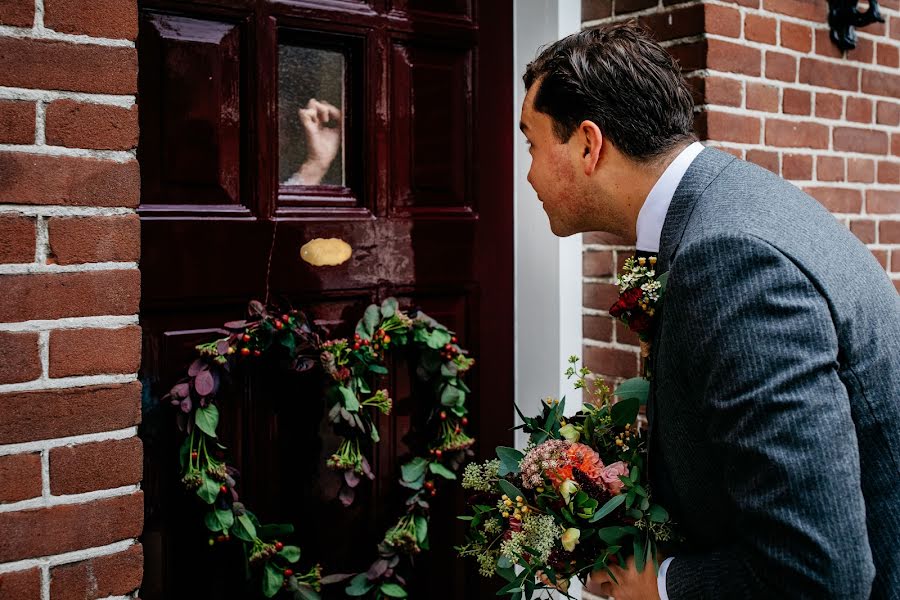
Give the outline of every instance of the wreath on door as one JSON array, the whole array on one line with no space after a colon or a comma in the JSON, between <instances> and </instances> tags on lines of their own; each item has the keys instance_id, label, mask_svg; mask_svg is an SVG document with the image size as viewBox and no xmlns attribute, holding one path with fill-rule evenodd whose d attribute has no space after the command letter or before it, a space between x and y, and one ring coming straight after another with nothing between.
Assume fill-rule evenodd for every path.
<instances>
[{"instance_id":1,"label":"wreath on door","mask_svg":"<svg viewBox=\"0 0 900 600\"><path fill-rule=\"evenodd\" d=\"M428 547L429 501L437 492L440 481L454 479L475 440L463 431L468 423L465 401L470 390L461 379L474 363L449 329L420 311L409 313L400 310L397 300L389 297L380 305L369 305L356 327L353 339L322 340L303 312L250 302L248 319L224 324L227 336L197 346L199 356L191 363L186 376L177 382L163 399L178 407L178 425L186 435L180 450L182 484L199 498L205 507L203 521L210 535L208 544L242 544L246 561L260 577L263 595L270 598L282 592L293 594L295 600L317 599L322 585L349 580L345 589L347 595L380 598L406 598L406 582L400 572L412 567L412 557ZM355 489L365 479L374 479L365 450L380 441L373 411L389 414L393 405L387 390L376 385L388 374L387 355L402 352L415 360L417 377L431 390L431 397L419 399L426 411L420 452L402 465L399 484L411 491L400 517L379 542L375 559L366 573L323 575L320 564L302 573L294 570L301 556L300 548L280 541L294 530L290 524L265 524L240 500L236 487L237 472L226 460L217 432L221 410L217 395L239 363L246 361L283 363L286 356L289 371L304 372L319 367L327 378L325 399L329 407L328 417L341 443L326 465L343 476L339 499L347 507L354 501Z\"/></svg>"}]
</instances>

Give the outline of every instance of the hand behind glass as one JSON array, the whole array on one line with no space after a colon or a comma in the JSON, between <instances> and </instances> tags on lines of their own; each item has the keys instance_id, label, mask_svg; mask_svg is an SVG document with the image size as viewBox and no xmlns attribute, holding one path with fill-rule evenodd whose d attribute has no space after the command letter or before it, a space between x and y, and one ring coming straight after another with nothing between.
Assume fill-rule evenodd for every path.
<instances>
[{"instance_id":1,"label":"hand behind glass","mask_svg":"<svg viewBox=\"0 0 900 600\"><path fill-rule=\"evenodd\" d=\"M305 161L298 170L285 184L315 185L319 184L331 165L336 156L341 144L342 117L339 109L329 103L311 98L306 107L298 109L298 117L306 138L307 154Z\"/></svg>"}]
</instances>

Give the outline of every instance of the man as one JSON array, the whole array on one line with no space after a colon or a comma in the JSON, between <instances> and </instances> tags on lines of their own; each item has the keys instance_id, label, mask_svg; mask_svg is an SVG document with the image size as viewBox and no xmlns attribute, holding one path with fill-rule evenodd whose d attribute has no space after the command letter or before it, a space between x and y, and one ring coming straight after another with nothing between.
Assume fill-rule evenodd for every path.
<instances>
[{"instance_id":1,"label":"man","mask_svg":"<svg viewBox=\"0 0 900 600\"><path fill-rule=\"evenodd\" d=\"M521 127L529 141L532 163L529 176L556 236L599 230L616 234L659 259L657 271L670 273L651 349L652 391L648 402L650 475L655 499L668 508L687 541L659 566L639 573L632 564L614 570L617 583L596 572L589 587L622 600L651 598L688 599L900 598L900 297L870 252L817 202L774 174L694 141L692 99L675 61L647 35L631 24L581 32L548 46L527 68Z\"/></svg>"}]
</instances>

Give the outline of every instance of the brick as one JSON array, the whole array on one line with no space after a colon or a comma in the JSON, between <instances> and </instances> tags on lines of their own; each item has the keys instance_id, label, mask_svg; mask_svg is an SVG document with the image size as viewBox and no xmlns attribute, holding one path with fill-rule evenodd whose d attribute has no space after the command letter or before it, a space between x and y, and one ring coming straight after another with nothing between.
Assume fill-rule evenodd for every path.
<instances>
[{"instance_id":1,"label":"brick","mask_svg":"<svg viewBox=\"0 0 900 600\"><path fill-rule=\"evenodd\" d=\"M900 184L900 163L887 161L878 161L877 178L878 183L893 184Z\"/></svg>"},{"instance_id":2,"label":"brick","mask_svg":"<svg viewBox=\"0 0 900 600\"><path fill-rule=\"evenodd\" d=\"M638 367L638 352L592 346L584 347L585 354L584 365L595 373L606 376L625 377L632 377L637 375Z\"/></svg>"},{"instance_id":3,"label":"brick","mask_svg":"<svg viewBox=\"0 0 900 600\"><path fill-rule=\"evenodd\" d=\"M889 18L890 24L890 37L895 40L900 40L900 20L895 16ZM876 23L872 25L877 25Z\"/></svg>"},{"instance_id":4,"label":"brick","mask_svg":"<svg viewBox=\"0 0 900 600\"><path fill-rule=\"evenodd\" d=\"M841 97L837 95L820 92L816 92L815 99L815 113L817 117L821 117L833 119L837 119L841 118L843 107L843 102Z\"/></svg>"},{"instance_id":5,"label":"brick","mask_svg":"<svg viewBox=\"0 0 900 600\"><path fill-rule=\"evenodd\" d=\"M850 221L850 230L863 244L874 244L876 240L876 222L868 219L860 219Z\"/></svg>"},{"instance_id":6,"label":"brick","mask_svg":"<svg viewBox=\"0 0 900 600\"><path fill-rule=\"evenodd\" d=\"M737 148L725 147L720 145L712 144L707 147L712 147L723 152L731 154L737 158L744 159L744 150Z\"/></svg>"},{"instance_id":7,"label":"brick","mask_svg":"<svg viewBox=\"0 0 900 600\"><path fill-rule=\"evenodd\" d=\"M782 109L784 114L801 115L811 115L811 94L807 91L792 89L785 89L783 94Z\"/></svg>"},{"instance_id":8,"label":"brick","mask_svg":"<svg viewBox=\"0 0 900 600\"><path fill-rule=\"evenodd\" d=\"M34 0L0 0L0 25L4 25L29 28L33 26L35 4Z\"/></svg>"},{"instance_id":9,"label":"brick","mask_svg":"<svg viewBox=\"0 0 900 600\"><path fill-rule=\"evenodd\" d=\"M712 75L705 77L692 77L687 79L694 93L695 105L709 104L740 107L742 102L742 83L738 80L724 78Z\"/></svg>"},{"instance_id":10,"label":"brick","mask_svg":"<svg viewBox=\"0 0 900 600\"><path fill-rule=\"evenodd\" d=\"M800 60L799 79L800 83L843 90L858 91L858 67L836 64L808 58L804 58Z\"/></svg>"},{"instance_id":11,"label":"brick","mask_svg":"<svg viewBox=\"0 0 900 600\"><path fill-rule=\"evenodd\" d=\"M23 511L0 513L0 529L5 533L0 538L0 562L5 562L68 552L84 548L104 545L138 536L141 532L143 523L143 496L140 491L126 496L104 499L82 504L60 505Z\"/></svg>"},{"instance_id":12,"label":"brick","mask_svg":"<svg viewBox=\"0 0 900 600\"><path fill-rule=\"evenodd\" d=\"M797 122L768 119L765 124L765 144L783 147L791 147L824 149L828 147L828 127L823 125L809 122Z\"/></svg>"},{"instance_id":13,"label":"brick","mask_svg":"<svg viewBox=\"0 0 900 600\"><path fill-rule=\"evenodd\" d=\"M668 51L677 62L682 70L686 72L706 68L707 64L707 48L708 44L706 40L702 40L697 42L686 44L678 44L667 48Z\"/></svg>"},{"instance_id":14,"label":"brick","mask_svg":"<svg viewBox=\"0 0 900 600\"><path fill-rule=\"evenodd\" d=\"M786 179L796 181L808 181L812 179L812 171L813 159L811 155L785 154L782 160L782 171L781 175Z\"/></svg>"},{"instance_id":15,"label":"brick","mask_svg":"<svg viewBox=\"0 0 900 600\"><path fill-rule=\"evenodd\" d=\"M0 143L11 144L33 144L35 140L35 102L8 100L0 100ZM0 7L0 14L2 14L2 7Z\"/></svg>"},{"instance_id":16,"label":"brick","mask_svg":"<svg viewBox=\"0 0 900 600\"><path fill-rule=\"evenodd\" d=\"M780 38L782 46L801 52L809 52L812 48L812 29L807 26L785 21L782 21L780 27Z\"/></svg>"},{"instance_id":17,"label":"brick","mask_svg":"<svg viewBox=\"0 0 900 600\"><path fill-rule=\"evenodd\" d=\"M620 322L617 321L615 325L615 331L617 343L635 346L635 347L639 347L640 342L639 337L626 326Z\"/></svg>"},{"instance_id":18,"label":"brick","mask_svg":"<svg viewBox=\"0 0 900 600\"><path fill-rule=\"evenodd\" d=\"M850 121L865 123L870 123L872 119L873 107L871 101L865 98L848 97L846 103L846 119Z\"/></svg>"},{"instance_id":19,"label":"brick","mask_svg":"<svg viewBox=\"0 0 900 600\"><path fill-rule=\"evenodd\" d=\"M886 270L888 265L888 259L887 252L883 250L878 250L872 249L871 251L873 255L881 266Z\"/></svg>"},{"instance_id":20,"label":"brick","mask_svg":"<svg viewBox=\"0 0 900 600\"><path fill-rule=\"evenodd\" d=\"M104 46L89 44L71 44L66 42L9 37L0 39L0 85L14 87L61 90L113 94L134 94L136 90L137 56L134 48Z\"/></svg>"},{"instance_id":21,"label":"brick","mask_svg":"<svg viewBox=\"0 0 900 600\"><path fill-rule=\"evenodd\" d=\"M79 148L119 150L128 150L136 147L138 136L137 105L127 109L114 106L76 102L72 100L59 100L49 104L46 109L46 144Z\"/></svg>"},{"instance_id":22,"label":"brick","mask_svg":"<svg viewBox=\"0 0 900 600\"><path fill-rule=\"evenodd\" d=\"M94 490L110 489L138 483L142 476L142 444L138 437L121 440L112 440L51 449L49 459L51 493L55 495L84 493Z\"/></svg>"},{"instance_id":23,"label":"brick","mask_svg":"<svg viewBox=\"0 0 900 600\"><path fill-rule=\"evenodd\" d=\"M868 213L875 214L895 214L900 213L900 191L874 190L866 190L866 209ZM884 238L880 242L885 243Z\"/></svg>"},{"instance_id":24,"label":"brick","mask_svg":"<svg viewBox=\"0 0 900 600\"><path fill-rule=\"evenodd\" d=\"M657 0L617 0L615 4L615 14L619 15L643 10L657 6Z\"/></svg>"},{"instance_id":25,"label":"brick","mask_svg":"<svg viewBox=\"0 0 900 600\"><path fill-rule=\"evenodd\" d=\"M141 328L136 325L117 329L64 329L51 332L49 348L49 377L109 374L128 374L137 372L141 356Z\"/></svg>"},{"instance_id":26,"label":"brick","mask_svg":"<svg viewBox=\"0 0 900 600\"><path fill-rule=\"evenodd\" d=\"M900 156L900 133L891 133L891 154L895 156Z\"/></svg>"},{"instance_id":27,"label":"brick","mask_svg":"<svg viewBox=\"0 0 900 600\"><path fill-rule=\"evenodd\" d=\"M779 106L779 91L776 86L753 82L746 83L746 106L748 109L765 111L770 112L778 112Z\"/></svg>"},{"instance_id":28,"label":"brick","mask_svg":"<svg viewBox=\"0 0 900 600\"><path fill-rule=\"evenodd\" d=\"M0 574L0 596L5 600L35 600L41 597L41 575L40 568L35 567L30 569L10 572Z\"/></svg>"},{"instance_id":29,"label":"brick","mask_svg":"<svg viewBox=\"0 0 900 600\"><path fill-rule=\"evenodd\" d=\"M797 77L797 61L793 56L777 52L765 52L765 78L774 79L787 82L794 82Z\"/></svg>"},{"instance_id":30,"label":"brick","mask_svg":"<svg viewBox=\"0 0 900 600\"><path fill-rule=\"evenodd\" d=\"M137 36L137 12L136 0L44 0L45 13L44 18L45 26L59 32L86 35L96 37L134 40Z\"/></svg>"},{"instance_id":31,"label":"brick","mask_svg":"<svg viewBox=\"0 0 900 600\"><path fill-rule=\"evenodd\" d=\"M75 206L113 206L134 208L138 205L140 179L138 163L134 160L123 163L89 158L54 156L8 152L0 152L0 172L4 175L0 190L0 203L8 203Z\"/></svg>"},{"instance_id":32,"label":"brick","mask_svg":"<svg viewBox=\"0 0 900 600\"><path fill-rule=\"evenodd\" d=\"M630 245L628 241L621 237L607 232L588 232L583 234L583 244L592 244L614 246L625 246Z\"/></svg>"},{"instance_id":33,"label":"brick","mask_svg":"<svg viewBox=\"0 0 900 600\"><path fill-rule=\"evenodd\" d=\"M890 271L895 273L900 272L900 253L895 250L891 252L891 267ZM899 281L894 283L900 283Z\"/></svg>"},{"instance_id":34,"label":"brick","mask_svg":"<svg viewBox=\"0 0 900 600\"><path fill-rule=\"evenodd\" d=\"M126 384L107 385L8 393L0 393L0 413L5 416L0 422L0 444L6 444L48 439L116 430L136 425L140 420L141 384L136 382Z\"/></svg>"},{"instance_id":35,"label":"brick","mask_svg":"<svg viewBox=\"0 0 900 600\"><path fill-rule=\"evenodd\" d=\"M900 221L881 221L879 225L879 238L881 243L900 243ZM900 287L898 287L898 291L900 291Z\"/></svg>"},{"instance_id":36,"label":"brick","mask_svg":"<svg viewBox=\"0 0 900 600\"><path fill-rule=\"evenodd\" d=\"M611 342L613 323L612 318L608 317L592 315L585 315L582 320L583 338L599 341Z\"/></svg>"},{"instance_id":37,"label":"brick","mask_svg":"<svg viewBox=\"0 0 900 600\"><path fill-rule=\"evenodd\" d=\"M865 129L845 127L835 127L833 137L834 145L834 149L838 151L847 151L871 154L886 154L888 150L888 137L886 133L882 131L876 131Z\"/></svg>"},{"instance_id":38,"label":"brick","mask_svg":"<svg viewBox=\"0 0 900 600\"><path fill-rule=\"evenodd\" d=\"M0 456L0 503L14 502L39 497L42 493L42 476L41 457L39 453ZM2 592L2 585L0 585L0 592Z\"/></svg>"},{"instance_id":39,"label":"brick","mask_svg":"<svg viewBox=\"0 0 900 600\"><path fill-rule=\"evenodd\" d=\"M727 3L733 3L742 6L752 8L759 8L760 4L760 0L721 0ZM663 0L664 4L668 4L671 0Z\"/></svg>"},{"instance_id":40,"label":"brick","mask_svg":"<svg viewBox=\"0 0 900 600\"><path fill-rule=\"evenodd\" d=\"M714 39L710 39L706 41L708 46L707 55L707 65L709 69L757 76L761 75L761 54L760 50L743 45Z\"/></svg>"},{"instance_id":41,"label":"brick","mask_svg":"<svg viewBox=\"0 0 900 600\"><path fill-rule=\"evenodd\" d=\"M36 233L35 218L29 217L6 215L0 215L0 263L34 263L35 255Z\"/></svg>"},{"instance_id":42,"label":"brick","mask_svg":"<svg viewBox=\"0 0 900 600\"><path fill-rule=\"evenodd\" d=\"M859 38L855 49L848 51L847 58L861 63L868 64L874 62L875 45L871 40L863 38Z\"/></svg>"},{"instance_id":43,"label":"brick","mask_svg":"<svg viewBox=\"0 0 900 600\"><path fill-rule=\"evenodd\" d=\"M816 22L820 21L822 18L828 14L828 4L823 0L763 0L763 10L770 11Z\"/></svg>"},{"instance_id":44,"label":"brick","mask_svg":"<svg viewBox=\"0 0 900 600\"><path fill-rule=\"evenodd\" d=\"M583 253L583 275L587 277L606 277L614 274L613 265L613 256L611 251L592 251L588 250Z\"/></svg>"},{"instance_id":45,"label":"brick","mask_svg":"<svg viewBox=\"0 0 900 600\"><path fill-rule=\"evenodd\" d=\"M875 162L869 159L847 158L847 181L854 182L870 183L874 182L875 176Z\"/></svg>"},{"instance_id":46,"label":"brick","mask_svg":"<svg viewBox=\"0 0 900 600\"><path fill-rule=\"evenodd\" d=\"M818 156L816 163L816 170L817 180L822 181L844 181L845 177L845 172L844 159L839 157L827 156Z\"/></svg>"},{"instance_id":47,"label":"brick","mask_svg":"<svg viewBox=\"0 0 900 600\"><path fill-rule=\"evenodd\" d=\"M658 42L699 35L704 32L704 7L700 3L686 7L682 7L666 12L658 12L653 14L641 16L638 20L639 24L653 33ZM738 21L741 16L737 13Z\"/></svg>"},{"instance_id":48,"label":"brick","mask_svg":"<svg viewBox=\"0 0 900 600\"><path fill-rule=\"evenodd\" d=\"M140 252L140 220L136 214L119 216L95 217L51 218L48 223L50 253L54 262L62 265L96 262L135 262L139 260Z\"/></svg>"},{"instance_id":49,"label":"brick","mask_svg":"<svg viewBox=\"0 0 900 600\"><path fill-rule=\"evenodd\" d=\"M140 286L140 273L135 269L67 273L10 275L0 275L0 288L5 292L0 297L0 322L13 322L37 319L55 319L67 317L110 315L135 315L138 309Z\"/></svg>"},{"instance_id":50,"label":"brick","mask_svg":"<svg viewBox=\"0 0 900 600\"><path fill-rule=\"evenodd\" d=\"M828 28L815 31L815 52L817 55L827 57L839 59L844 59L843 53L830 39L830 32Z\"/></svg>"},{"instance_id":51,"label":"brick","mask_svg":"<svg viewBox=\"0 0 900 600\"><path fill-rule=\"evenodd\" d=\"M614 284L596 283L585 283L583 286L583 306L589 308L604 310L608 310L615 302L618 298L618 289Z\"/></svg>"},{"instance_id":52,"label":"brick","mask_svg":"<svg viewBox=\"0 0 900 600\"><path fill-rule=\"evenodd\" d=\"M900 75L896 74L874 71L864 70L862 74L861 86L864 93L893 98L900 98Z\"/></svg>"},{"instance_id":53,"label":"brick","mask_svg":"<svg viewBox=\"0 0 900 600\"><path fill-rule=\"evenodd\" d=\"M876 46L876 60L879 65L896 68L900 66L900 48L889 44L879 43Z\"/></svg>"},{"instance_id":54,"label":"brick","mask_svg":"<svg viewBox=\"0 0 900 600\"><path fill-rule=\"evenodd\" d=\"M746 14L744 22L744 34L747 39L752 41L774 45L776 42L776 33L777 21L771 18L750 14Z\"/></svg>"},{"instance_id":55,"label":"brick","mask_svg":"<svg viewBox=\"0 0 900 600\"><path fill-rule=\"evenodd\" d=\"M612 0L581 0L581 17L582 21L591 21L609 17L612 13Z\"/></svg>"},{"instance_id":56,"label":"brick","mask_svg":"<svg viewBox=\"0 0 900 600\"><path fill-rule=\"evenodd\" d=\"M135 544L123 552L94 558L88 560L58 566L51 569L50 596L53 600L92 600L105 597L127 595L138 588L141 584L143 572L143 553L141 544Z\"/></svg>"},{"instance_id":57,"label":"brick","mask_svg":"<svg viewBox=\"0 0 900 600\"><path fill-rule=\"evenodd\" d=\"M748 150L746 160L764 168L776 174L779 174L779 162L777 153L753 149L755 150Z\"/></svg>"},{"instance_id":58,"label":"brick","mask_svg":"<svg viewBox=\"0 0 900 600\"><path fill-rule=\"evenodd\" d=\"M900 125L900 104L889 102L880 101L877 103L876 118L876 123L882 125L895 126Z\"/></svg>"},{"instance_id":59,"label":"brick","mask_svg":"<svg viewBox=\"0 0 900 600\"><path fill-rule=\"evenodd\" d=\"M0 384L5 384L31 381L41 377L41 364L38 346L38 332L0 332L0 348L2 348L3 358L0 362Z\"/></svg>"},{"instance_id":60,"label":"brick","mask_svg":"<svg viewBox=\"0 0 900 600\"><path fill-rule=\"evenodd\" d=\"M760 139L760 118L711 111L705 113L707 139L718 141L725 141L747 143L758 143Z\"/></svg>"},{"instance_id":61,"label":"brick","mask_svg":"<svg viewBox=\"0 0 900 600\"><path fill-rule=\"evenodd\" d=\"M703 4L704 10L704 31L701 33L719 35L727 37L739 38L741 34L741 16L739 11L733 8L709 4Z\"/></svg>"},{"instance_id":62,"label":"brick","mask_svg":"<svg viewBox=\"0 0 900 600\"><path fill-rule=\"evenodd\" d=\"M810 187L803 190L817 200L833 213L856 214L860 212L862 205L862 195L859 190L842 188L820 187Z\"/></svg>"}]
</instances>

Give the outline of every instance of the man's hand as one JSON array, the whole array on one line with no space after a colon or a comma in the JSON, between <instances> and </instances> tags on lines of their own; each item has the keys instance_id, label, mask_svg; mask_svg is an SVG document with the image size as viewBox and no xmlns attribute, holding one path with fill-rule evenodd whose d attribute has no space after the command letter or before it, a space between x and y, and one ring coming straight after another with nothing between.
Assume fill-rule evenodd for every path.
<instances>
[{"instance_id":1,"label":"man's hand","mask_svg":"<svg viewBox=\"0 0 900 600\"><path fill-rule=\"evenodd\" d=\"M616 579L615 583L606 571L599 570L592 573L587 583L586 589L593 594L603 596L611 596L618 600L659 600L656 571L651 564L646 564L642 572L638 573L633 556L628 558L625 569L615 564L608 566Z\"/></svg>"}]
</instances>

